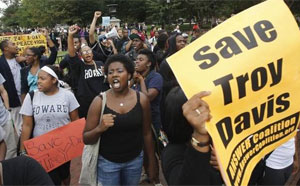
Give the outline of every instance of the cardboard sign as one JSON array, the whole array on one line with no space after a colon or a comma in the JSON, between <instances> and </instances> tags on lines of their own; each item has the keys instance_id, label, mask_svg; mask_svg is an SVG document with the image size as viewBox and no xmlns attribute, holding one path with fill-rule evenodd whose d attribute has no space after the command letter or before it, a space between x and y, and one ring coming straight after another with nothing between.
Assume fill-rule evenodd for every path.
<instances>
[{"instance_id":1,"label":"cardboard sign","mask_svg":"<svg viewBox=\"0 0 300 186\"><path fill-rule=\"evenodd\" d=\"M46 38L44 35L40 34L27 34L25 35L14 35L4 36L0 36L0 42L6 39L11 41L17 45L19 49L19 54L21 55L23 54L25 49L31 47L35 47L44 46L46 49L47 52L47 43ZM2 55L2 53L0 50L0 55Z\"/></svg>"},{"instance_id":2,"label":"cardboard sign","mask_svg":"<svg viewBox=\"0 0 300 186\"><path fill-rule=\"evenodd\" d=\"M299 121L300 101L299 96L300 82L300 32L295 20L289 9L282 0L269 0L248 9L222 23L183 49L167 59L178 81L188 98L201 91L209 90L213 93L204 99L210 106L211 113L213 117L210 122L206 124L207 129L213 140L223 178L227 185L247 185L253 169L263 156L295 136Z\"/></svg>"},{"instance_id":3,"label":"cardboard sign","mask_svg":"<svg viewBox=\"0 0 300 186\"><path fill-rule=\"evenodd\" d=\"M78 120L77 120L68 124L64 126L51 131L45 134L31 139L26 141L24 141L24 145L29 156L33 158L39 162L44 168L48 172L73 159L81 155L83 150L84 145L82 139L82 135L85 124L85 119L83 118Z\"/></svg>"}]
</instances>

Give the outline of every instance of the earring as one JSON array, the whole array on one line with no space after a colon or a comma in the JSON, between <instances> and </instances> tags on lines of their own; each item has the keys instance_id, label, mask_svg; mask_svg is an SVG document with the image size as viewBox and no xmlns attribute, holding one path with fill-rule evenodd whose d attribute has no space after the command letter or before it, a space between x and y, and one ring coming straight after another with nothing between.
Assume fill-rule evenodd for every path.
<instances>
[{"instance_id":1,"label":"earring","mask_svg":"<svg viewBox=\"0 0 300 186\"><path fill-rule=\"evenodd\" d=\"M128 80L128 86L130 86L131 80Z\"/></svg>"},{"instance_id":2,"label":"earring","mask_svg":"<svg viewBox=\"0 0 300 186\"><path fill-rule=\"evenodd\" d=\"M110 83L109 85L110 89L112 89L112 85Z\"/></svg>"}]
</instances>

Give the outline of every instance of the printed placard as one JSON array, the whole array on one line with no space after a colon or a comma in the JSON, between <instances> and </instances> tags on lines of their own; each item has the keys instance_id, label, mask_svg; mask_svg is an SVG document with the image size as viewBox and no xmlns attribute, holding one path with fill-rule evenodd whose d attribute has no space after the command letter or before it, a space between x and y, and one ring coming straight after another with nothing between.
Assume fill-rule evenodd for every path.
<instances>
[{"instance_id":1,"label":"printed placard","mask_svg":"<svg viewBox=\"0 0 300 186\"><path fill-rule=\"evenodd\" d=\"M300 86L299 82L300 78L300 32L295 20L289 9L282 0L269 0L252 7L232 17L216 27L183 49L167 59L178 81L188 98L201 91L207 90L213 93L203 99L208 102L213 117L210 122L206 124L207 129L213 140L222 175L227 185L247 185L253 169L262 157L290 139L295 136L299 120L300 103L299 94Z\"/></svg>"}]
</instances>

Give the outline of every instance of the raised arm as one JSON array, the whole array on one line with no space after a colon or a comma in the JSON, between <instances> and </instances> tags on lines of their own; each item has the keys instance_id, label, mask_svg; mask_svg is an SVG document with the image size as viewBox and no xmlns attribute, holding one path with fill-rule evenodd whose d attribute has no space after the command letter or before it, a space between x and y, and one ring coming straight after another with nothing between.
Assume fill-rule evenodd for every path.
<instances>
[{"instance_id":1,"label":"raised arm","mask_svg":"<svg viewBox=\"0 0 300 186\"><path fill-rule=\"evenodd\" d=\"M77 33L78 29L77 25L73 25L69 27L69 29L68 34L69 32L68 39L68 52L70 57L74 57L76 55L76 51L74 47L74 43L73 38L74 34Z\"/></svg>"},{"instance_id":2,"label":"raised arm","mask_svg":"<svg viewBox=\"0 0 300 186\"><path fill-rule=\"evenodd\" d=\"M95 11L92 23L91 24L89 32L89 40L91 45L92 45L96 42L94 33L95 31L95 29L96 23L98 19L101 15L102 14L101 11Z\"/></svg>"}]
</instances>

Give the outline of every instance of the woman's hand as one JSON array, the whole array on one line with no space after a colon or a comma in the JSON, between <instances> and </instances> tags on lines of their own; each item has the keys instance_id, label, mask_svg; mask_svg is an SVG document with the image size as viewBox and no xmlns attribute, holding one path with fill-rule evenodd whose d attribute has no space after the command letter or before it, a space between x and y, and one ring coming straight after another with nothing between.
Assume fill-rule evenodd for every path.
<instances>
[{"instance_id":1,"label":"woman's hand","mask_svg":"<svg viewBox=\"0 0 300 186\"><path fill-rule=\"evenodd\" d=\"M114 125L114 118L117 116L110 114L104 114L102 118L101 124L97 126L97 127L101 133L106 131L106 130Z\"/></svg>"},{"instance_id":2,"label":"woman's hand","mask_svg":"<svg viewBox=\"0 0 300 186\"><path fill-rule=\"evenodd\" d=\"M205 135L208 134L206 129L205 126L205 122L210 120L211 118L209 106L206 102L201 99L204 97L210 95L210 92L204 91L201 92L195 95L191 98L182 106L183 112L183 114L188 121L194 129L194 131L201 135Z\"/></svg>"},{"instance_id":3,"label":"woman's hand","mask_svg":"<svg viewBox=\"0 0 300 186\"><path fill-rule=\"evenodd\" d=\"M95 19L97 19L101 16L102 12L100 11L95 11L94 16Z\"/></svg>"},{"instance_id":4,"label":"woman's hand","mask_svg":"<svg viewBox=\"0 0 300 186\"><path fill-rule=\"evenodd\" d=\"M78 32L79 31L79 27L77 25L73 25L71 26L70 26L68 31L70 36L71 34L72 36Z\"/></svg>"}]
</instances>

